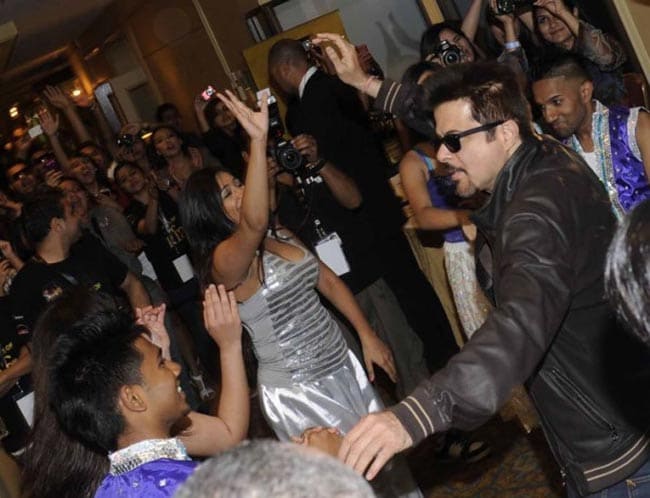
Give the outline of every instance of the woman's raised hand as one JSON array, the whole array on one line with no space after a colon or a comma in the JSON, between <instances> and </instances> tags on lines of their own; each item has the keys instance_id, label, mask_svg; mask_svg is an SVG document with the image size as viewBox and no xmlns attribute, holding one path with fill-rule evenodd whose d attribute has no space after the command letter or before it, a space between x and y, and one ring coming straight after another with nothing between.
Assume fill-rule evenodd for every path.
<instances>
[{"instance_id":1,"label":"woman's raised hand","mask_svg":"<svg viewBox=\"0 0 650 498\"><path fill-rule=\"evenodd\" d=\"M236 118L248 134L252 140L266 140L268 133L269 120L268 115L268 103L265 97L261 100L259 112L251 109L237 98L231 91L227 90L224 93L220 93L216 96L223 102Z\"/></svg>"},{"instance_id":2,"label":"woman's raised hand","mask_svg":"<svg viewBox=\"0 0 650 498\"><path fill-rule=\"evenodd\" d=\"M223 285L219 285L217 289L212 283L205 291L203 305L204 324L209 334L222 350L233 344L240 344L242 331L241 321L239 315L238 306L233 292L227 292Z\"/></svg>"}]
</instances>

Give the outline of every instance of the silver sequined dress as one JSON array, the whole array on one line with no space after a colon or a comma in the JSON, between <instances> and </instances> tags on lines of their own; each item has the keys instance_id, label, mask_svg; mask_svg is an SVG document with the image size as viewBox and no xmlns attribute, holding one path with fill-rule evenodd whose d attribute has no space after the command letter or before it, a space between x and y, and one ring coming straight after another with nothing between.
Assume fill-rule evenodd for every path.
<instances>
[{"instance_id":1,"label":"silver sequined dress","mask_svg":"<svg viewBox=\"0 0 650 498\"><path fill-rule=\"evenodd\" d=\"M382 409L382 405L359 362L347 346L339 328L321 303L316 290L319 272L318 260L304 248L304 256L297 262L287 260L267 251L263 255L264 283L256 293L240 305L240 315L250 334L258 361L258 386L264 414L279 439L286 440L293 436L299 436L305 429L316 426L333 426L344 433L350 430L364 414Z\"/></svg>"}]
</instances>

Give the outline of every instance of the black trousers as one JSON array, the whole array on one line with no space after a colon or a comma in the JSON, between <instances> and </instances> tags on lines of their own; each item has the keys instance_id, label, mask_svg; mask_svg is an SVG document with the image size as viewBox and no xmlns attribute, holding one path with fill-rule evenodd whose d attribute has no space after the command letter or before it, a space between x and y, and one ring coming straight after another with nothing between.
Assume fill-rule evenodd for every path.
<instances>
[{"instance_id":1,"label":"black trousers","mask_svg":"<svg viewBox=\"0 0 650 498\"><path fill-rule=\"evenodd\" d=\"M459 351L451 328L439 299L435 291L420 269L404 234L400 230L384 237L381 244L382 258L384 265L384 278L395 295L412 329L418 334L424 345L424 352L428 368L434 372L445 366L450 358Z\"/></svg>"}]
</instances>

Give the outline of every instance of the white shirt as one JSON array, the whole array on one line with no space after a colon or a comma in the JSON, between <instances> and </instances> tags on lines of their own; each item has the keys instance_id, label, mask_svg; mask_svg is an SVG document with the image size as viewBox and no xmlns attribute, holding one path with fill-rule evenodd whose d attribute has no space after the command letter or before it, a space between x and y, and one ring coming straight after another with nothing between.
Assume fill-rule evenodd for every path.
<instances>
[{"instance_id":1,"label":"white shirt","mask_svg":"<svg viewBox=\"0 0 650 498\"><path fill-rule=\"evenodd\" d=\"M317 70L316 66L311 66L305 73L302 78L298 89L299 93L299 97L302 98L304 91L306 85L309 80Z\"/></svg>"}]
</instances>

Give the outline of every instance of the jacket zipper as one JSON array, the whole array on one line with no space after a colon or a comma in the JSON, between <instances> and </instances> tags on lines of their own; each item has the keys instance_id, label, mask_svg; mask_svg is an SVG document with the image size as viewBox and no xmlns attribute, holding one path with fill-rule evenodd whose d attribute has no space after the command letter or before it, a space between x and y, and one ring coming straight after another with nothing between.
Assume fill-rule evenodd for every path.
<instances>
[{"instance_id":1,"label":"jacket zipper","mask_svg":"<svg viewBox=\"0 0 650 498\"><path fill-rule=\"evenodd\" d=\"M614 441L619 438L616 427L603 417L590 399L577 388L569 378L556 368L552 368L550 372L555 381L555 385L566 395L567 399L580 409L586 416L599 426L609 431L610 436Z\"/></svg>"}]
</instances>

